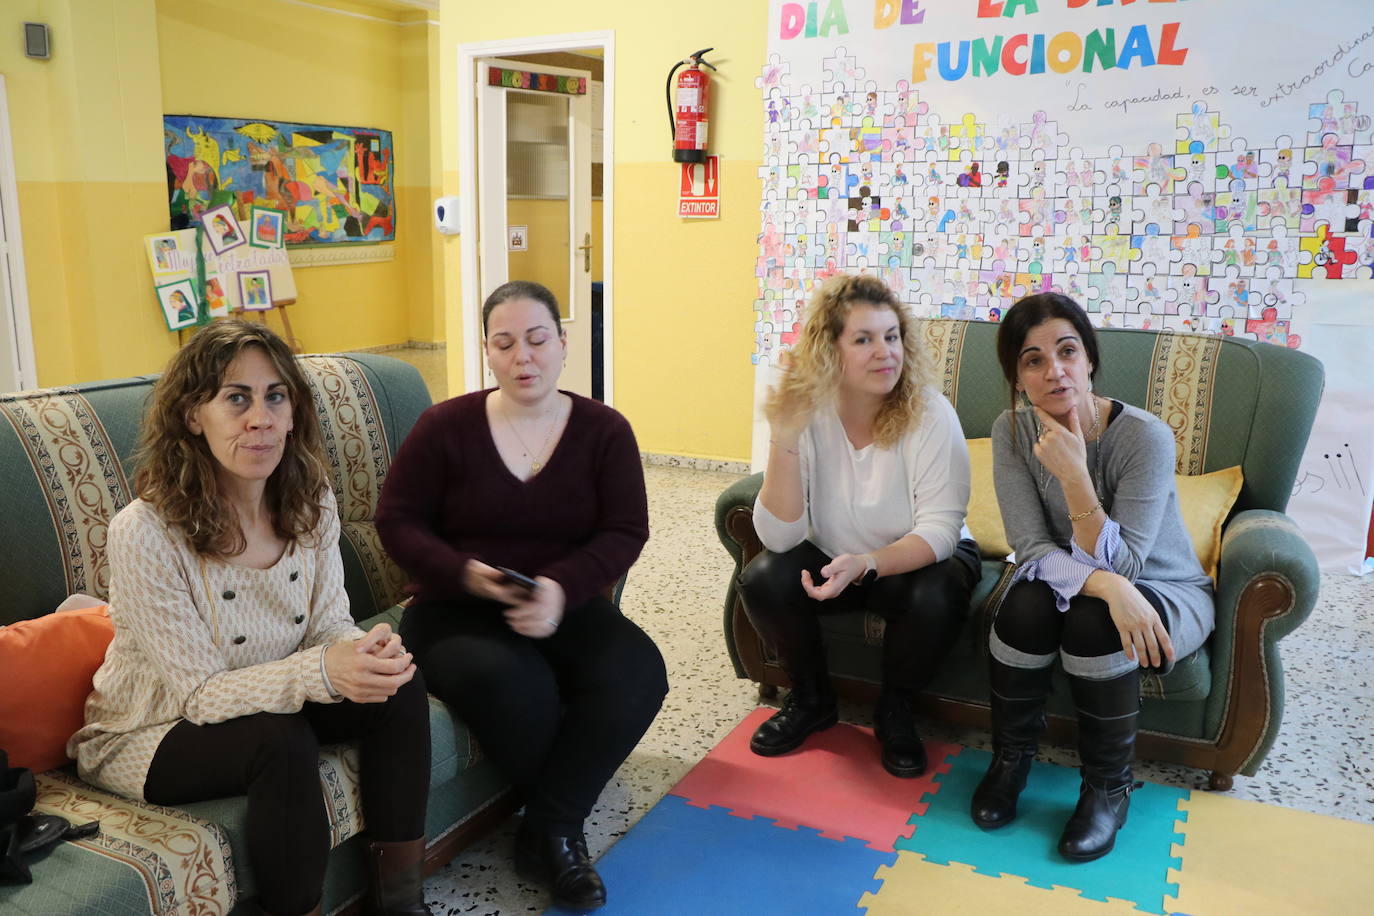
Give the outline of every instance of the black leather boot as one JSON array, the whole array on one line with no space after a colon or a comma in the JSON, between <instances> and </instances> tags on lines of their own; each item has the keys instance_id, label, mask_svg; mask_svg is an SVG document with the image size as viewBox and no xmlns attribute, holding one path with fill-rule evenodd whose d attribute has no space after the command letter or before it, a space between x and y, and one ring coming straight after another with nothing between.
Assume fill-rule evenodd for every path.
<instances>
[{"instance_id":1,"label":"black leather boot","mask_svg":"<svg viewBox=\"0 0 1374 916\"><path fill-rule=\"evenodd\" d=\"M1093 680L1071 677L1070 681L1079 721L1079 745L1082 764L1082 782L1077 807L1066 825L1058 846L1061 854L1072 861L1089 861L1099 858L1113 849L1117 832L1126 821L1130 795L1134 787L1131 765L1133 760L1140 700L1140 668L1111 680Z\"/></svg>"},{"instance_id":2,"label":"black leather boot","mask_svg":"<svg viewBox=\"0 0 1374 916\"><path fill-rule=\"evenodd\" d=\"M412 841L394 842L372 842L367 845L369 886L365 911L370 916L430 916L431 911L424 902L421 869L425 847L424 837Z\"/></svg>"},{"instance_id":3,"label":"black leather boot","mask_svg":"<svg viewBox=\"0 0 1374 916\"><path fill-rule=\"evenodd\" d=\"M994 829L1010 823L1015 818L1018 798L1025 786L1038 745L1038 738L1045 728L1044 708L1050 690L1051 668L1027 669L1013 667L992 659L990 666L990 700L992 724L993 758L987 772L973 794L970 809L972 820L981 828Z\"/></svg>"},{"instance_id":4,"label":"black leather boot","mask_svg":"<svg viewBox=\"0 0 1374 916\"><path fill-rule=\"evenodd\" d=\"M542 830L523 820L516 834L515 861L517 873L522 879L546 887L551 893L555 906L571 909L586 910L598 908L606 903L606 890L603 882L590 860L584 836L580 831L566 835Z\"/></svg>"},{"instance_id":5,"label":"black leather boot","mask_svg":"<svg viewBox=\"0 0 1374 916\"><path fill-rule=\"evenodd\" d=\"M880 695L874 717L874 735L882 745L881 759L884 767L892 775L904 778L915 778L924 773L927 767L927 755L923 744L914 726L911 698L907 692L885 687Z\"/></svg>"},{"instance_id":6,"label":"black leather boot","mask_svg":"<svg viewBox=\"0 0 1374 916\"><path fill-rule=\"evenodd\" d=\"M827 673L819 675L792 675L792 688L779 711L758 727L750 741L750 749L761 756L777 756L798 748L811 733L834 726L838 720L837 701Z\"/></svg>"}]
</instances>

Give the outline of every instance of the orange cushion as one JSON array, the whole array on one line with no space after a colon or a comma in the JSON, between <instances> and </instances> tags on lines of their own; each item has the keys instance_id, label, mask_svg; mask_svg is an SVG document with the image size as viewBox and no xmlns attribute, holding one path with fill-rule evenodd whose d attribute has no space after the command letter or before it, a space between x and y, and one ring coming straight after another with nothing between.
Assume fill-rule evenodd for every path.
<instances>
[{"instance_id":1,"label":"orange cushion","mask_svg":"<svg viewBox=\"0 0 1374 916\"><path fill-rule=\"evenodd\" d=\"M101 664L114 631L105 605L53 613L0 628L0 744L8 753L11 766L24 766L37 773L65 764L70 760L65 751L66 742L84 723L84 704L91 691L94 674Z\"/></svg>"}]
</instances>

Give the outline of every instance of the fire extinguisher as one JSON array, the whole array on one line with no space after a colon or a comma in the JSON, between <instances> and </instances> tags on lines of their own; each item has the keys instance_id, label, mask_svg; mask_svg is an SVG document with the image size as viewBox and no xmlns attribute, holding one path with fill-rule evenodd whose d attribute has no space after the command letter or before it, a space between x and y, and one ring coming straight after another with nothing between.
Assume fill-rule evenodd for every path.
<instances>
[{"instance_id":1,"label":"fire extinguisher","mask_svg":"<svg viewBox=\"0 0 1374 916\"><path fill-rule=\"evenodd\" d=\"M675 64L669 73L665 90L670 126L674 139L673 161L688 163L700 163L705 161L708 135L709 105L709 75L700 67L705 66L714 71L716 67L701 57L714 48L706 48ZM677 78L675 101L673 95L673 79L679 68L688 66Z\"/></svg>"}]
</instances>

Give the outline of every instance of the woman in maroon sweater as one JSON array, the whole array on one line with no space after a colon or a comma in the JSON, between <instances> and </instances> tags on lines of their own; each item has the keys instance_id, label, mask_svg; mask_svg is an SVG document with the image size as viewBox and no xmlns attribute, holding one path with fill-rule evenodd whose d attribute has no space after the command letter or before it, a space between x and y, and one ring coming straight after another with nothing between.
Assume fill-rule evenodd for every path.
<instances>
[{"instance_id":1,"label":"woman in maroon sweater","mask_svg":"<svg viewBox=\"0 0 1374 916\"><path fill-rule=\"evenodd\" d=\"M483 306L484 347L498 387L447 400L425 411L399 450L379 503L377 525L387 551L412 577L415 596L400 627L432 693L450 704L525 796L525 815L516 837L516 866L522 876L547 885L559 906L588 909L605 903L605 889L588 856L582 827L602 789L651 724L668 689L663 660L655 644L606 597L636 559L648 537L646 494L636 441L627 421L612 408L556 388L567 347L553 293L537 283L510 282L494 291ZM522 586L507 570L533 579L533 587Z\"/></svg>"}]
</instances>

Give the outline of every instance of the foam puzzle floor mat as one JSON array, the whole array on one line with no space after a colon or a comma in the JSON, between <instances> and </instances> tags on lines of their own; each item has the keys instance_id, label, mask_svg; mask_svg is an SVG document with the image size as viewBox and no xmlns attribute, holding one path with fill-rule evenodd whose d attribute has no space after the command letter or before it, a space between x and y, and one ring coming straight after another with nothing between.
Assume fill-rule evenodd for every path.
<instances>
[{"instance_id":1,"label":"foam puzzle floor mat","mask_svg":"<svg viewBox=\"0 0 1374 916\"><path fill-rule=\"evenodd\" d=\"M991 833L975 828L968 816L968 799L990 760L988 752L928 742L930 769L918 780L897 779L883 771L871 729L843 723L810 738L800 751L767 759L748 751L749 736L774 710L762 707L748 716L597 862L609 892L604 914L867 914L874 916L937 913L1093 914L1150 913L1165 916L1229 916L1233 914L1347 914L1369 911L1374 887L1374 826L1198 791L1147 783L1133 794L1128 819L1111 854L1091 863L1068 863L1055 851L1059 834L1077 799L1077 770L1036 761L1014 823Z\"/></svg>"}]
</instances>

